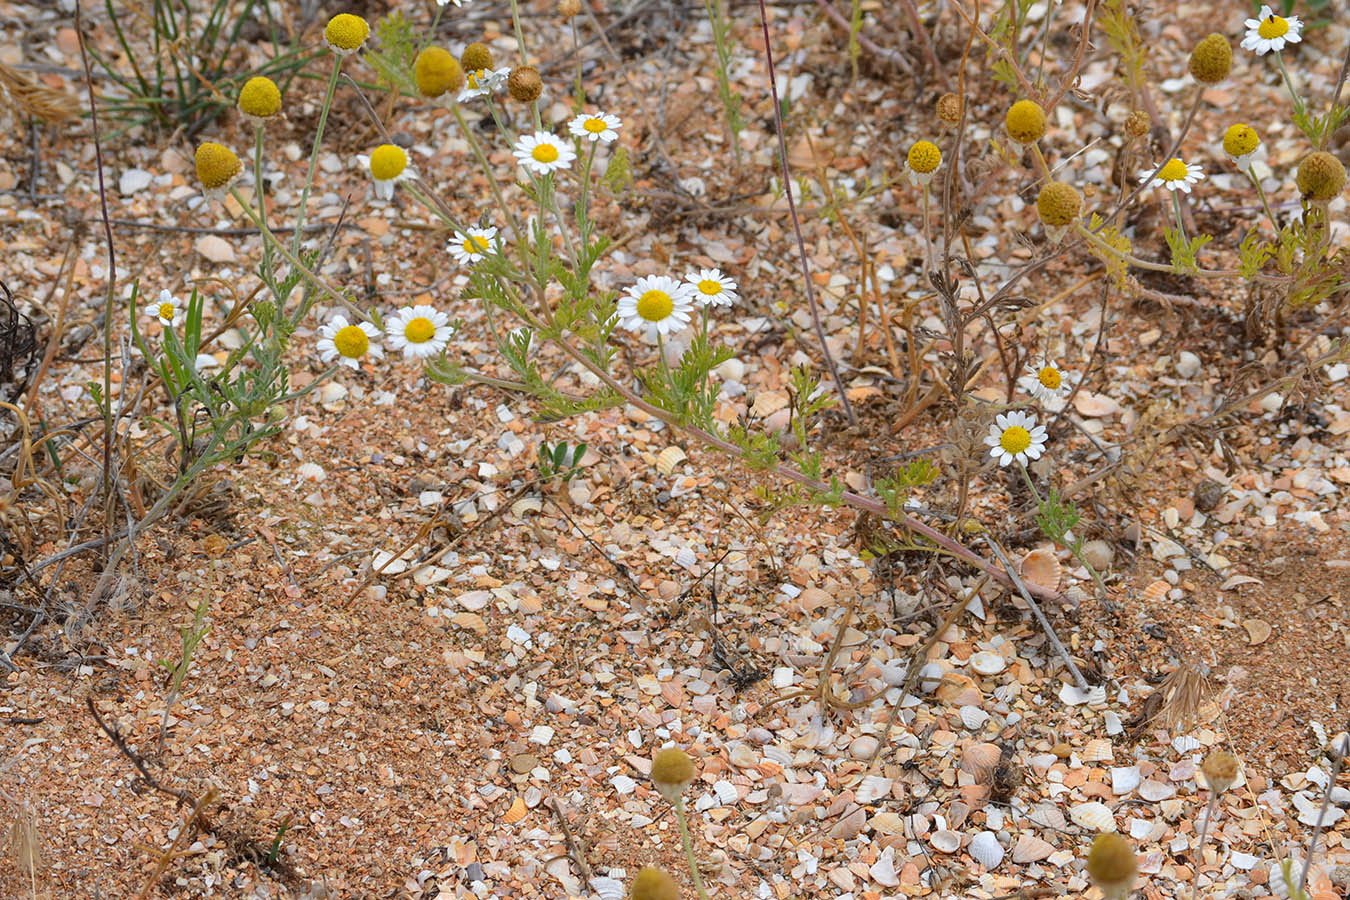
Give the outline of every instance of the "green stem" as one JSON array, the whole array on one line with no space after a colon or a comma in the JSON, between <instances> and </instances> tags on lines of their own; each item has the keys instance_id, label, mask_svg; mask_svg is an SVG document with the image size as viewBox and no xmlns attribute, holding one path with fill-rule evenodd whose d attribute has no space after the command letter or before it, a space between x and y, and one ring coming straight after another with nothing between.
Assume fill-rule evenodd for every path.
<instances>
[{"instance_id":1,"label":"green stem","mask_svg":"<svg viewBox=\"0 0 1350 900\"><path fill-rule=\"evenodd\" d=\"M512 22L518 46L518 53L521 65L528 65L525 42L519 16L518 0L511 0Z\"/></svg>"},{"instance_id":2,"label":"green stem","mask_svg":"<svg viewBox=\"0 0 1350 900\"><path fill-rule=\"evenodd\" d=\"M1277 51L1274 55L1278 67L1293 101L1296 113L1300 116L1304 115L1305 106L1294 87L1282 57L1282 53Z\"/></svg>"},{"instance_id":3,"label":"green stem","mask_svg":"<svg viewBox=\"0 0 1350 900\"><path fill-rule=\"evenodd\" d=\"M525 250L524 236L514 215L505 202L491 165L480 144L467 123L458 104L451 102L450 107L462 134L468 143L485 175L497 206L501 209L514 236L517 246L520 251L523 266L528 272L530 268Z\"/></svg>"},{"instance_id":4,"label":"green stem","mask_svg":"<svg viewBox=\"0 0 1350 900\"><path fill-rule=\"evenodd\" d=\"M686 819L683 797L681 795L675 807L677 818L687 862L693 882L700 900L710 900L704 887L694 853L692 842Z\"/></svg>"},{"instance_id":5,"label":"green stem","mask_svg":"<svg viewBox=\"0 0 1350 900\"><path fill-rule=\"evenodd\" d=\"M1042 505L1043 501L1033 482L1025 465L1021 460L1017 460L1019 468L1028 487L1033 495L1036 499L1038 507Z\"/></svg>"},{"instance_id":6,"label":"green stem","mask_svg":"<svg viewBox=\"0 0 1350 900\"><path fill-rule=\"evenodd\" d=\"M333 66L321 107L305 183L302 192L291 250L292 254L298 254L305 222L307 201L312 187L327 119L342 66L342 56L335 53Z\"/></svg>"},{"instance_id":7,"label":"green stem","mask_svg":"<svg viewBox=\"0 0 1350 900\"><path fill-rule=\"evenodd\" d=\"M265 185L262 166L264 138L264 128L262 124L257 124L256 132L254 158L255 174L255 193L257 201L259 218L265 222L267 217L265 203ZM261 267L265 278L271 280L270 246L264 241L263 256Z\"/></svg>"},{"instance_id":8,"label":"green stem","mask_svg":"<svg viewBox=\"0 0 1350 900\"><path fill-rule=\"evenodd\" d=\"M1116 249L1108 244L1091 231L1079 221L1074 225L1080 236L1100 251L1132 266L1146 270L1176 274L1176 270L1170 265L1143 259ZM1208 270L1198 269L1186 272L1189 276L1219 278L1240 278L1242 273L1235 269ZM1294 281L1293 277L1265 275L1258 273L1253 280L1264 283L1287 285Z\"/></svg>"},{"instance_id":9,"label":"green stem","mask_svg":"<svg viewBox=\"0 0 1350 900\"><path fill-rule=\"evenodd\" d=\"M1173 206L1178 228L1178 233L1183 242L1187 242L1187 239L1181 207L1179 190L1172 190Z\"/></svg>"},{"instance_id":10,"label":"green stem","mask_svg":"<svg viewBox=\"0 0 1350 900\"><path fill-rule=\"evenodd\" d=\"M1280 227L1274 215L1270 206L1265 192L1259 180L1255 175L1250 165L1245 173L1254 186L1257 192L1265 212L1269 219L1276 234L1278 235L1280 231Z\"/></svg>"},{"instance_id":11,"label":"green stem","mask_svg":"<svg viewBox=\"0 0 1350 900\"><path fill-rule=\"evenodd\" d=\"M419 55L435 38L435 32L444 11L444 5L438 2L436 11L434 15L429 29L418 44L418 51Z\"/></svg>"}]
</instances>

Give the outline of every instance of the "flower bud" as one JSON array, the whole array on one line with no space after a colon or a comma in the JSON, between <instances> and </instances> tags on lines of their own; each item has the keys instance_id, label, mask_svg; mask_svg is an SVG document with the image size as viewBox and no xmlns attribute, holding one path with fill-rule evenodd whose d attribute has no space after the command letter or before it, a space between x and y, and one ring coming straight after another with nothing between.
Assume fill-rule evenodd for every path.
<instances>
[{"instance_id":1,"label":"flower bud","mask_svg":"<svg viewBox=\"0 0 1350 900\"><path fill-rule=\"evenodd\" d=\"M1344 166L1336 156L1324 151L1317 151L1306 156L1298 166L1296 182L1305 199L1321 201L1331 200L1340 194L1346 183L1346 172Z\"/></svg>"},{"instance_id":2,"label":"flower bud","mask_svg":"<svg viewBox=\"0 0 1350 900\"><path fill-rule=\"evenodd\" d=\"M493 56L491 50L485 45L481 43L471 43L466 47L461 56L460 60L463 70L467 72L475 72L485 69L491 70L493 66Z\"/></svg>"},{"instance_id":3,"label":"flower bud","mask_svg":"<svg viewBox=\"0 0 1350 900\"><path fill-rule=\"evenodd\" d=\"M1095 839L1088 857L1087 869L1093 884L1097 886L1108 900L1122 900L1133 887L1137 872L1137 859L1127 840L1117 833L1104 833Z\"/></svg>"},{"instance_id":4,"label":"flower bud","mask_svg":"<svg viewBox=\"0 0 1350 900\"><path fill-rule=\"evenodd\" d=\"M1235 755L1230 752L1217 750L1208 754L1202 764L1202 770L1211 793L1219 794L1228 790L1236 781L1238 773L1238 761Z\"/></svg>"},{"instance_id":5,"label":"flower bud","mask_svg":"<svg viewBox=\"0 0 1350 900\"><path fill-rule=\"evenodd\" d=\"M1195 45L1189 60L1189 70L1194 78L1202 84L1214 84L1223 80L1228 76L1232 62L1232 49L1227 39L1219 33L1212 33Z\"/></svg>"},{"instance_id":6,"label":"flower bud","mask_svg":"<svg viewBox=\"0 0 1350 900\"><path fill-rule=\"evenodd\" d=\"M655 787L672 804L678 803L684 791L693 780L695 773L693 760L686 751L672 747L660 751L654 756L650 776Z\"/></svg>"}]
</instances>

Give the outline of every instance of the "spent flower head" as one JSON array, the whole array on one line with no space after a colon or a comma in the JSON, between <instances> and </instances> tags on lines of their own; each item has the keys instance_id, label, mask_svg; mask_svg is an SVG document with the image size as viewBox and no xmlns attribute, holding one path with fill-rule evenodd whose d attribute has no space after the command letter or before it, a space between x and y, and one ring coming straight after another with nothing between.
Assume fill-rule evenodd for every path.
<instances>
[{"instance_id":1,"label":"spent flower head","mask_svg":"<svg viewBox=\"0 0 1350 900\"><path fill-rule=\"evenodd\" d=\"M493 240L499 231L495 226L486 228L469 227L463 231L457 231L455 239L448 246L451 253L460 265L469 265L480 260L493 251Z\"/></svg>"},{"instance_id":2,"label":"spent flower head","mask_svg":"<svg viewBox=\"0 0 1350 900\"><path fill-rule=\"evenodd\" d=\"M1135 853L1125 838L1115 833L1106 833L1096 836L1088 856L1087 868L1090 878L1108 900L1120 900L1129 894L1134 885L1137 873L1137 861Z\"/></svg>"},{"instance_id":3,"label":"spent flower head","mask_svg":"<svg viewBox=\"0 0 1350 900\"><path fill-rule=\"evenodd\" d=\"M1175 191L1180 190L1185 193L1190 193L1192 185L1205 177L1202 167L1197 164L1188 164L1177 158L1172 158L1154 176L1152 169L1141 176L1140 181L1150 187L1160 187Z\"/></svg>"},{"instance_id":4,"label":"spent flower head","mask_svg":"<svg viewBox=\"0 0 1350 900\"><path fill-rule=\"evenodd\" d=\"M377 197L386 201L392 199L395 183L408 179L413 174L409 165L406 151L394 144L384 144L375 148L368 156L364 155L358 156L358 163L369 172L374 182Z\"/></svg>"},{"instance_id":5,"label":"spent flower head","mask_svg":"<svg viewBox=\"0 0 1350 900\"><path fill-rule=\"evenodd\" d=\"M1225 132L1222 143L1224 151L1239 169L1244 171L1248 170L1260 147L1260 137L1256 130L1247 124L1239 123L1230 126Z\"/></svg>"},{"instance_id":6,"label":"spent flower head","mask_svg":"<svg viewBox=\"0 0 1350 900\"><path fill-rule=\"evenodd\" d=\"M195 159L196 174L208 198L223 196L242 175L242 165L236 154L230 149L218 143L208 141L201 144L196 148Z\"/></svg>"},{"instance_id":7,"label":"spent flower head","mask_svg":"<svg viewBox=\"0 0 1350 900\"><path fill-rule=\"evenodd\" d=\"M158 300L146 308L145 313L155 318L166 327L172 327L180 324L184 316L182 307L183 303L181 299L174 295L168 289L163 289L160 293Z\"/></svg>"},{"instance_id":8,"label":"spent flower head","mask_svg":"<svg viewBox=\"0 0 1350 900\"><path fill-rule=\"evenodd\" d=\"M360 51L370 34L370 27L365 19L354 14L342 13L331 17L324 30L324 44L339 56L349 55Z\"/></svg>"},{"instance_id":9,"label":"spent flower head","mask_svg":"<svg viewBox=\"0 0 1350 900\"><path fill-rule=\"evenodd\" d=\"M338 314L319 329L320 339L316 345L322 361L329 362L336 358L343 364L353 369L358 369L358 361L365 356L383 357L383 349L377 341L380 331L370 322L350 323L344 315Z\"/></svg>"},{"instance_id":10,"label":"spent flower head","mask_svg":"<svg viewBox=\"0 0 1350 900\"><path fill-rule=\"evenodd\" d=\"M601 112L593 114L579 114L569 121L568 130L573 136L594 142L602 142L609 143L615 141L618 136L618 130L622 125L621 119L615 115Z\"/></svg>"},{"instance_id":11,"label":"spent flower head","mask_svg":"<svg viewBox=\"0 0 1350 900\"><path fill-rule=\"evenodd\" d=\"M401 309L387 321L386 330L392 349L401 350L406 358L427 358L441 353L447 345L452 332L447 315L428 305L417 305Z\"/></svg>"},{"instance_id":12,"label":"spent flower head","mask_svg":"<svg viewBox=\"0 0 1350 900\"><path fill-rule=\"evenodd\" d=\"M730 306L738 300L738 286L734 280L722 274L719 269L701 269L686 275L685 280L692 288L693 299L704 306Z\"/></svg>"},{"instance_id":13,"label":"spent flower head","mask_svg":"<svg viewBox=\"0 0 1350 900\"><path fill-rule=\"evenodd\" d=\"M539 71L534 66L517 66L510 71L507 82L508 93L514 100L524 103L530 103L538 100L542 93L543 85Z\"/></svg>"},{"instance_id":14,"label":"spent flower head","mask_svg":"<svg viewBox=\"0 0 1350 900\"><path fill-rule=\"evenodd\" d=\"M1225 792L1236 782L1238 774L1238 761L1236 756L1230 752L1222 750L1215 750L1208 754L1204 760L1201 767L1210 790L1216 795Z\"/></svg>"},{"instance_id":15,"label":"spent flower head","mask_svg":"<svg viewBox=\"0 0 1350 900\"><path fill-rule=\"evenodd\" d=\"M675 805L695 777L695 767L692 757L684 750L674 747L662 749L654 756L650 776L654 785L666 800Z\"/></svg>"},{"instance_id":16,"label":"spent flower head","mask_svg":"<svg viewBox=\"0 0 1350 900\"><path fill-rule=\"evenodd\" d=\"M551 133L544 131L538 131L533 134L523 134L517 139L513 152L520 164L536 174L547 175L560 169L569 168L576 155L574 148Z\"/></svg>"},{"instance_id":17,"label":"spent flower head","mask_svg":"<svg viewBox=\"0 0 1350 900\"><path fill-rule=\"evenodd\" d=\"M1006 113L1005 124L1008 135L1016 142L1025 145L1034 144L1043 137L1047 129L1047 120L1045 111L1039 104L1030 100L1022 100L1014 103Z\"/></svg>"},{"instance_id":18,"label":"spent flower head","mask_svg":"<svg viewBox=\"0 0 1350 900\"><path fill-rule=\"evenodd\" d=\"M260 125L278 116L282 109L282 97L278 86L267 76L256 76L249 79L240 90L236 108L247 121Z\"/></svg>"},{"instance_id":19,"label":"spent flower head","mask_svg":"<svg viewBox=\"0 0 1350 900\"><path fill-rule=\"evenodd\" d=\"M1000 465L1007 466L1014 461L1024 464L1029 460L1035 460L1043 454L1046 442L1046 427L1037 425L1034 417L1029 414L1017 411L996 415L996 424L991 424L984 443L991 448L989 455L999 460Z\"/></svg>"},{"instance_id":20,"label":"spent flower head","mask_svg":"<svg viewBox=\"0 0 1350 900\"><path fill-rule=\"evenodd\" d=\"M1136 138L1144 136L1149 132L1151 124L1147 113L1141 110L1132 110L1127 116L1124 122L1124 127L1128 135Z\"/></svg>"},{"instance_id":21,"label":"spent flower head","mask_svg":"<svg viewBox=\"0 0 1350 900\"><path fill-rule=\"evenodd\" d=\"M1297 171L1296 182L1304 198L1319 201L1327 201L1335 198L1342 192L1346 183L1346 170L1340 160L1333 154L1323 151L1316 151L1306 156L1300 163Z\"/></svg>"},{"instance_id":22,"label":"spent flower head","mask_svg":"<svg viewBox=\"0 0 1350 900\"><path fill-rule=\"evenodd\" d=\"M414 74L417 88L422 97L437 98L449 92L458 91L464 87L465 77L462 67L452 54L440 47L431 46L421 50L414 63Z\"/></svg>"},{"instance_id":23,"label":"spent flower head","mask_svg":"<svg viewBox=\"0 0 1350 900\"><path fill-rule=\"evenodd\" d=\"M925 140L921 140L912 145L908 153L906 162L910 180L912 184L917 185L930 183L941 163L942 157L940 149L932 142Z\"/></svg>"},{"instance_id":24,"label":"spent flower head","mask_svg":"<svg viewBox=\"0 0 1350 900\"><path fill-rule=\"evenodd\" d=\"M1291 16L1287 18L1276 15L1269 5L1263 5L1256 18L1245 20L1247 32L1240 46L1261 55L1273 51L1278 53L1284 49L1286 45L1300 42L1302 23L1298 17Z\"/></svg>"},{"instance_id":25,"label":"spent flower head","mask_svg":"<svg viewBox=\"0 0 1350 900\"><path fill-rule=\"evenodd\" d=\"M692 288L669 276L647 276L639 278L618 300L617 314L623 324L632 330L646 333L651 340L681 331L688 326L692 309Z\"/></svg>"},{"instance_id":26,"label":"spent flower head","mask_svg":"<svg viewBox=\"0 0 1350 900\"><path fill-rule=\"evenodd\" d=\"M1218 33L1211 33L1196 44L1192 51L1189 61L1189 71L1198 82L1205 84L1214 84L1223 80L1228 76L1232 62L1232 48L1226 37Z\"/></svg>"},{"instance_id":27,"label":"spent flower head","mask_svg":"<svg viewBox=\"0 0 1350 900\"><path fill-rule=\"evenodd\" d=\"M680 900L680 893L673 879L666 872L647 865L641 869L634 878L630 886L629 895L630 900Z\"/></svg>"}]
</instances>

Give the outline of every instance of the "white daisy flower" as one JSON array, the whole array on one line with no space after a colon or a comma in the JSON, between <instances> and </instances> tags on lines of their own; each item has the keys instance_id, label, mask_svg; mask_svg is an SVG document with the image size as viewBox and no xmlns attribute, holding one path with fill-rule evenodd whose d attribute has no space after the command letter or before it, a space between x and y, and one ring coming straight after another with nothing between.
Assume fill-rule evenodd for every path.
<instances>
[{"instance_id":1,"label":"white daisy flower","mask_svg":"<svg viewBox=\"0 0 1350 900\"><path fill-rule=\"evenodd\" d=\"M1178 158L1173 158L1167 162L1150 182L1150 178L1153 174L1152 170L1143 174L1140 179L1141 183L1147 183L1149 187L1159 187L1190 193L1192 185L1205 177L1201 166L1197 164L1187 164Z\"/></svg>"},{"instance_id":2,"label":"white daisy flower","mask_svg":"<svg viewBox=\"0 0 1350 900\"><path fill-rule=\"evenodd\" d=\"M465 86L458 96L458 101L462 103L475 98L489 95L499 90L509 77L510 73L510 67L502 67L495 70L487 69L481 69L466 73L465 80Z\"/></svg>"},{"instance_id":3,"label":"white daisy flower","mask_svg":"<svg viewBox=\"0 0 1350 900\"><path fill-rule=\"evenodd\" d=\"M669 276L646 276L638 279L618 301L617 313L624 326L636 331L645 331L649 339L655 340L658 335L664 336L679 332L689 325L692 308L692 288Z\"/></svg>"},{"instance_id":4,"label":"white daisy flower","mask_svg":"<svg viewBox=\"0 0 1350 900\"><path fill-rule=\"evenodd\" d=\"M1034 416L1018 411L1005 414L999 414L985 439L985 443L991 447L990 455L999 460L1000 465L1007 466L1015 460L1022 464L1040 457L1044 452L1046 440L1046 430L1044 426L1036 426Z\"/></svg>"},{"instance_id":5,"label":"white daisy flower","mask_svg":"<svg viewBox=\"0 0 1350 900\"><path fill-rule=\"evenodd\" d=\"M496 227L481 228L477 227L470 227L463 231L457 231L455 240L448 245L450 252L461 265L469 265L482 259L494 249L493 240L498 232Z\"/></svg>"},{"instance_id":6,"label":"white daisy flower","mask_svg":"<svg viewBox=\"0 0 1350 900\"><path fill-rule=\"evenodd\" d=\"M1245 20L1247 32L1241 43L1242 47L1262 55L1270 51L1281 52L1287 43L1297 43L1301 41L1301 19L1292 16L1287 18L1276 15L1268 5L1262 5L1257 18Z\"/></svg>"},{"instance_id":7,"label":"white daisy flower","mask_svg":"<svg viewBox=\"0 0 1350 900\"><path fill-rule=\"evenodd\" d=\"M381 334L373 324L366 322L355 324L349 323L346 317L338 314L319 329L320 338L317 345L322 361L329 362L338 357L342 364L357 370L358 360L368 354L373 357L383 357L383 349L376 340Z\"/></svg>"},{"instance_id":8,"label":"white daisy flower","mask_svg":"<svg viewBox=\"0 0 1350 900\"><path fill-rule=\"evenodd\" d=\"M1017 383L1020 388L1034 397L1047 412L1059 412L1064 408L1066 397L1076 383L1076 377L1060 368L1051 360L1045 360L1039 365L1032 368L1030 372L1019 378Z\"/></svg>"},{"instance_id":9,"label":"white daisy flower","mask_svg":"<svg viewBox=\"0 0 1350 900\"><path fill-rule=\"evenodd\" d=\"M722 275L719 269L701 269L697 272L687 274L684 279L692 288L693 299L702 305L729 306L736 302L738 298L736 282L730 278Z\"/></svg>"},{"instance_id":10,"label":"white daisy flower","mask_svg":"<svg viewBox=\"0 0 1350 900\"><path fill-rule=\"evenodd\" d=\"M531 135L521 135L515 143L514 154L521 165L537 174L544 175L549 174L559 169L568 168L575 158L575 152L573 148L549 132L538 131Z\"/></svg>"},{"instance_id":11,"label":"white daisy flower","mask_svg":"<svg viewBox=\"0 0 1350 900\"><path fill-rule=\"evenodd\" d=\"M404 308L388 320L386 330L392 349L401 350L406 358L418 357L425 358L436 355L444 350L451 335L448 316L428 305L418 305L408 308Z\"/></svg>"},{"instance_id":12,"label":"white daisy flower","mask_svg":"<svg viewBox=\"0 0 1350 900\"><path fill-rule=\"evenodd\" d=\"M617 130L622 126L621 120L616 116L604 113L597 113L592 115L581 114L570 120L568 127L571 134L579 138L587 139L593 142L602 141L606 143L615 141L618 136Z\"/></svg>"},{"instance_id":13,"label":"white daisy flower","mask_svg":"<svg viewBox=\"0 0 1350 900\"><path fill-rule=\"evenodd\" d=\"M462 7L463 2L468 2L468 0L436 0L438 6L443 7L452 2L457 8Z\"/></svg>"},{"instance_id":14,"label":"white daisy flower","mask_svg":"<svg viewBox=\"0 0 1350 900\"><path fill-rule=\"evenodd\" d=\"M415 172L408 163L407 153L402 148L392 144L385 144L375 148L369 155L361 155L357 157L358 165L369 173L374 181L376 197L387 201L392 199L395 184L412 176Z\"/></svg>"},{"instance_id":15,"label":"white daisy flower","mask_svg":"<svg viewBox=\"0 0 1350 900\"><path fill-rule=\"evenodd\" d=\"M174 327L181 323L184 317L183 307L183 301L164 288L160 294L158 300L146 307L145 313L157 319L166 327Z\"/></svg>"},{"instance_id":16,"label":"white daisy flower","mask_svg":"<svg viewBox=\"0 0 1350 900\"><path fill-rule=\"evenodd\" d=\"M1241 171L1249 171L1254 160L1261 154L1263 146L1255 129L1246 124L1239 123L1231 126L1226 130L1222 144L1226 154Z\"/></svg>"}]
</instances>

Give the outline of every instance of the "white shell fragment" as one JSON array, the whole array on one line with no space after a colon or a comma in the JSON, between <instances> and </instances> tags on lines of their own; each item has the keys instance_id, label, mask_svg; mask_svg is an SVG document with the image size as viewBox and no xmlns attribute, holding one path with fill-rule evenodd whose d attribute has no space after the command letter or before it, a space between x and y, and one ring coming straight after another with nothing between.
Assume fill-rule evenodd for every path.
<instances>
[{"instance_id":1,"label":"white shell fragment","mask_svg":"<svg viewBox=\"0 0 1350 900\"><path fill-rule=\"evenodd\" d=\"M1013 848L1012 853L1013 861L1018 864L1024 864L1043 860L1050 856L1054 851L1053 845L1039 837L1026 833L1021 833Z\"/></svg>"},{"instance_id":2,"label":"white shell fragment","mask_svg":"<svg viewBox=\"0 0 1350 900\"><path fill-rule=\"evenodd\" d=\"M678 446L670 446L661 452L657 460L657 469L662 475L669 476L673 474L679 463L686 459L687 455L683 449Z\"/></svg>"},{"instance_id":3,"label":"white shell fragment","mask_svg":"<svg viewBox=\"0 0 1350 900\"><path fill-rule=\"evenodd\" d=\"M961 844L961 835L948 829L942 829L934 832L930 837L930 844L938 851L944 853L952 853L957 851Z\"/></svg>"},{"instance_id":4,"label":"white shell fragment","mask_svg":"<svg viewBox=\"0 0 1350 900\"><path fill-rule=\"evenodd\" d=\"M994 675L1003 671L1006 667L1006 662L1001 655L988 651L980 651L973 654L970 658L970 665L978 673L984 675Z\"/></svg>"},{"instance_id":5,"label":"white shell fragment","mask_svg":"<svg viewBox=\"0 0 1350 900\"><path fill-rule=\"evenodd\" d=\"M966 705L961 707L959 712L961 720L966 727L972 731L978 731L988 721L990 717L988 713L976 706L972 705Z\"/></svg>"},{"instance_id":6,"label":"white shell fragment","mask_svg":"<svg viewBox=\"0 0 1350 900\"><path fill-rule=\"evenodd\" d=\"M1113 793L1120 797L1127 795L1139 787L1142 781L1141 769L1138 765L1130 767L1112 767L1110 773Z\"/></svg>"},{"instance_id":7,"label":"white shell fragment","mask_svg":"<svg viewBox=\"0 0 1350 900\"><path fill-rule=\"evenodd\" d=\"M986 830L974 835L967 850L971 856L988 870L996 868L1003 859L1004 851L995 834Z\"/></svg>"},{"instance_id":8,"label":"white shell fragment","mask_svg":"<svg viewBox=\"0 0 1350 900\"><path fill-rule=\"evenodd\" d=\"M1116 832L1117 828L1113 813L1107 806L1099 802L1087 802L1072 807L1070 811L1070 820L1079 826L1099 832Z\"/></svg>"}]
</instances>

